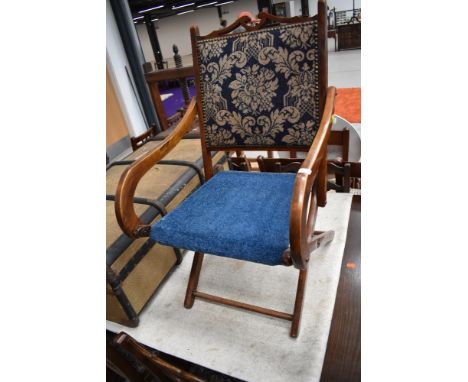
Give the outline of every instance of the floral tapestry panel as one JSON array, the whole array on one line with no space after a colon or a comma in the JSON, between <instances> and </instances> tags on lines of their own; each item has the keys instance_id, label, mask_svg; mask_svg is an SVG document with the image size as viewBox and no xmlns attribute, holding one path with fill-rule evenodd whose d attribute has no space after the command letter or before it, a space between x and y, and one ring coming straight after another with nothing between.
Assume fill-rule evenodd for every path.
<instances>
[{"instance_id":1,"label":"floral tapestry panel","mask_svg":"<svg viewBox=\"0 0 468 382\"><path fill-rule=\"evenodd\" d=\"M302 147L311 145L319 126L318 30L316 21L309 21L304 23L278 26L264 29L259 31L234 34L198 41L197 46L199 59L202 106L205 119L205 138L207 147L266 146Z\"/></svg>"}]
</instances>

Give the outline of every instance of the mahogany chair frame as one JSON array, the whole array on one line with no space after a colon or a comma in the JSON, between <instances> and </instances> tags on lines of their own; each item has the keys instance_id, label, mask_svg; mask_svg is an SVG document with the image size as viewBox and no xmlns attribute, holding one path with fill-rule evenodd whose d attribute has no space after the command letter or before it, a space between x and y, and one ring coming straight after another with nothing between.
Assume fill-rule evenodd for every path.
<instances>
[{"instance_id":1,"label":"mahogany chair frame","mask_svg":"<svg viewBox=\"0 0 468 382\"><path fill-rule=\"evenodd\" d=\"M203 379L173 364L151 352L141 345L132 337L125 332L121 332L114 337L112 344L107 344L106 355L106 362L108 367L118 374L131 381L140 382L148 381L148 377L154 377L161 381L188 382L208 382ZM145 374L141 374L136 367L136 365L124 357L117 349L119 349L128 354L141 365L144 367Z\"/></svg>"},{"instance_id":2,"label":"mahogany chair frame","mask_svg":"<svg viewBox=\"0 0 468 382\"><path fill-rule=\"evenodd\" d=\"M197 40L211 38L224 35L242 26L248 31L257 30L278 23L294 24L316 19L318 23L319 43L318 51L319 63L319 107L321 118L319 128L295 179L290 212L290 247L283 253L283 264L287 266L294 265L299 271L297 290L293 314L280 312L200 292L197 288L203 260L204 253L195 252L184 303L185 308L191 308L196 297L292 321L290 333L291 337L297 337L298 333L307 277L307 271L310 253L315 249L333 239L334 231L320 232L314 230L318 207L324 207L326 203L327 181L327 143L330 135L334 111L336 88L327 86L328 81L327 44L327 17L325 0L319 0L317 16L309 17L299 17L285 18L275 16L262 12L257 16L261 20L256 26L249 25L250 18L245 16L223 29L215 31L205 36L200 36L198 26L192 26L190 30L194 57L194 69L196 74L200 72L196 46ZM138 182L149 169L175 147L191 125L198 112L200 126L204 126L204 117L202 104L193 98L178 126L163 141L159 146L146 154L125 170L120 179L116 194L115 210L118 222L124 232L131 237L149 236L151 227L142 223L136 213L133 204L133 198ZM205 178L210 179L213 175L212 151L255 150L264 150L269 149L291 151L291 147L255 147L249 146L208 148L205 143L205 130L200 128ZM202 94L199 76L195 76L197 94Z\"/></svg>"}]
</instances>

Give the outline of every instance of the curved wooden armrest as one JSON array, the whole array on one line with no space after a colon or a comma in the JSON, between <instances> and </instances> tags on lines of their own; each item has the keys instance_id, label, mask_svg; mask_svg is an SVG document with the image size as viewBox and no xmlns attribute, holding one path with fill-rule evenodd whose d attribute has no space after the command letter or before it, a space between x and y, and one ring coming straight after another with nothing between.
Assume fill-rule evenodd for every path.
<instances>
[{"instance_id":1,"label":"curved wooden armrest","mask_svg":"<svg viewBox=\"0 0 468 382\"><path fill-rule=\"evenodd\" d=\"M174 148L184 135L190 128L197 112L197 107L195 98L193 98L189 105L185 114L175 129L162 141L160 145L153 149L136 161L125 170L120 179L117 188L115 199L115 211L118 223L125 234L133 238L149 235L149 226L145 226L136 214L133 203L134 194L139 181L155 164L169 153Z\"/></svg>"},{"instance_id":2,"label":"curved wooden armrest","mask_svg":"<svg viewBox=\"0 0 468 382\"><path fill-rule=\"evenodd\" d=\"M319 129L304 161L296 176L294 186L290 214L290 255L295 267L301 269L305 269L307 265L312 244L311 238L314 232L314 228L317 210L318 205L324 205L323 201L326 200L326 190L327 174L326 170L327 162L327 144L332 125L332 119L334 111L336 87L328 87L326 101Z\"/></svg>"}]
</instances>

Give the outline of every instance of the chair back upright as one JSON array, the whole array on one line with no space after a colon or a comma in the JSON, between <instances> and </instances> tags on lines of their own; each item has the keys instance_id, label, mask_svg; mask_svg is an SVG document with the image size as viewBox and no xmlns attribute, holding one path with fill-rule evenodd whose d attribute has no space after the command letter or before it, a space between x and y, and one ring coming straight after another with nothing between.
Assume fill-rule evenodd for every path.
<instances>
[{"instance_id":1,"label":"chair back upright","mask_svg":"<svg viewBox=\"0 0 468 382\"><path fill-rule=\"evenodd\" d=\"M319 0L318 15L311 17L282 18L265 13L259 13L260 23L252 27L244 17L224 29L215 31L205 36L200 36L197 25L191 28L193 59L198 98L198 109L202 147L204 153L205 173L209 179L212 174L210 151L227 150L308 150L318 130L325 101L327 86L327 18L325 1ZM244 25L246 32L228 33Z\"/></svg>"}]
</instances>

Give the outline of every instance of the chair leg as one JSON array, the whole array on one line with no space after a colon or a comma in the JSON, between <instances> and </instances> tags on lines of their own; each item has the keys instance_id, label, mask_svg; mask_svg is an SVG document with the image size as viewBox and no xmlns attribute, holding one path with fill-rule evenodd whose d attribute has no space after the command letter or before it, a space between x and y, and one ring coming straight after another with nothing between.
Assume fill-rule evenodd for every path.
<instances>
[{"instance_id":1,"label":"chair leg","mask_svg":"<svg viewBox=\"0 0 468 382\"><path fill-rule=\"evenodd\" d=\"M200 252L195 252L188 284L184 303L184 307L188 309L192 308L195 299L194 292L197 288L201 269L203 260L204 254Z\"/></svg>"},{"instance_id":2,"label":"chair leg","mask_svg":"<svg viewBox=\"0 0 468 382\"><path fill-rule=\"evenodd\" d=\"M295 302L292 322L290 334L291 337L295 338L298 336L299 328L302 312L303 303L305 291L307 276L307 269L303 270L299 270L299 274L296 297Z\"/></svg>"}]
</instances>

